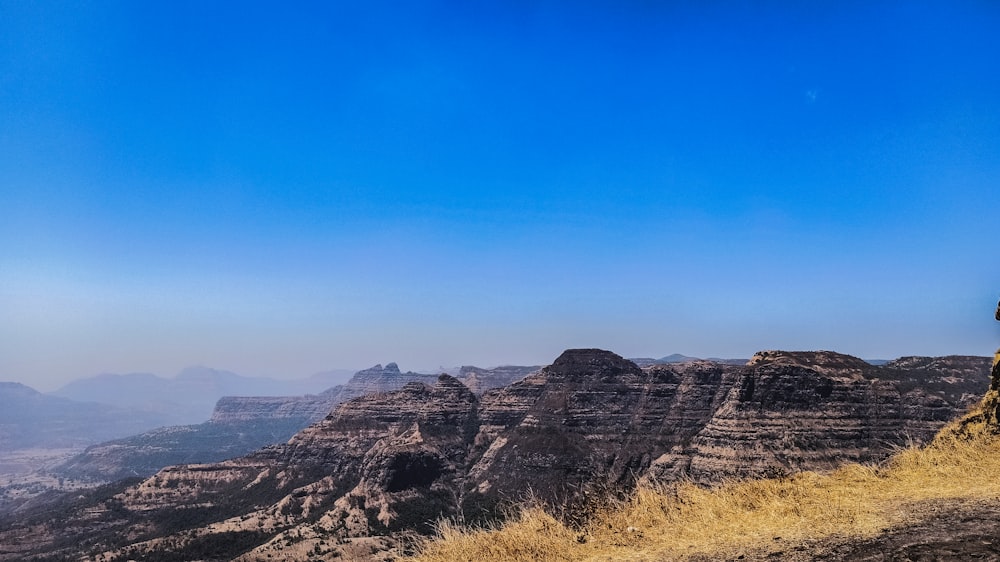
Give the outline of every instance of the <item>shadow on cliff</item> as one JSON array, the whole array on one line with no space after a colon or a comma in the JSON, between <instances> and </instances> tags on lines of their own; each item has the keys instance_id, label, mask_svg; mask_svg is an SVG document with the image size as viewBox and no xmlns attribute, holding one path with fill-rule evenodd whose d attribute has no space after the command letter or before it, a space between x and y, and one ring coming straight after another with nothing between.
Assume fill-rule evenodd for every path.
<instances>
[{"instance_id":1,"label":"shadow on cliff","mask_svg":"<svg viewBox=\"0 0 1000 562\"><path fill-rule=\"evenodd\" d=\"M460 559L489 561L646 559L695 560L879 560L1000 559L1000 501L996 493L996 482L1000 481L1000 365L993 365L990 389L966 415L942 428L928 445L903 449L880 464L850 464L826 475L805 471L782 478L730 481L709 490L686 481L669 485L645 484L626 500L610 504L580 527L570 527L538 507L527 508L502 527L471 529L443 523L436 539L423 543L418 562L442 562Z\"/></svg>"}]
</instances>

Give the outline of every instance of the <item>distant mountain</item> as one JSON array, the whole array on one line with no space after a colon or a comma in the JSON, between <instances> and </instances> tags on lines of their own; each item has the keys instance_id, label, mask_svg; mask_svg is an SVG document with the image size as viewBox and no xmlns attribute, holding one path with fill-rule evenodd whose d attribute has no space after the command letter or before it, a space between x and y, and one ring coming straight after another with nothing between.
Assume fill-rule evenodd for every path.
<instances>
[{"instance_id":1,"label":"distant mountain","mask_svg":"<svg viewBox=\"0 0 1000 562\"><path fill-rule=\"evenodd\" d=\"M662 364L677 363L681 363L696 360L700 359L699 358L675 353L661 358L657 362Z\"/></svg>"},{"instance_id":2,"label":"distant mountain","mask_svg":"<svg viewBox=\"0 0 1000 562\"><path fill-rule=\"evenodd\" d=\"M23 384L12 382L0 382L0 451L8 451L25 448L64 448L83 447L90 444L141 432L164 424L167 418L161 415L124 408L112 407L92 402L83 402L43 394Z\"/></svg>"},{"instance_id":3,"label":"distant mountain","mask_svg":"<svg viewBox=\"0 0 1000 562\"><path fill-rule=\"evenodd\" d=\"M728 479L786 475L799 470L831 470L847 462L878 462L905 444L924 442L989 389L991 359L986 357L904 357L879 367L850 356L824 351L763 351L740 366L700 361L655 365L643 369L613 353L597 349L573 349L518 382L477 395L453 376L443 374L431 383L416 379L395 391L369 394L346 402L284 443L220 463L168 467L142 482L105 489L99 496L74 495L62 507L0 515L0 542L13 559L225 560L384 560L398 557L417 533L432 533L439 518L461 519L469 524L490 523L507 513L512 502L529 496L570 517L590 512L601 494L628 491L641 477L668 484L678 480L712 484ZM361 377L374 381L398 380L403 373L387 365Z\"/></svg>"},{"instance_id":4,"label":"distant mountain","mask_svg":"<svg viewBox=\"0 0 1000 562\"><path fill-rule=\"evenodd\" d=\"M652 358L633 358L628 359L641 367L646 367L654 365L679 364L694 361L711 361L709 362L731 365L744 365L749 359L737 358L702 358L684 355L675 353L658 359Z\"/></svg>"},{"instance_id":5,"label":"distant mountain","mask_svg":"<svg viewBox=\"0 0 1000 562\"><path fill-rule=\"evenodd\" d=\"M289 381L243 376L232 372L204 367L188 367L170 379L147 373L121 374L104 374L77 380L50 394L54 396L82 401L98 402L118 407L154 413L163 417L166 425L186 425L200 423L209 419L216 403L222 396L283 396L318 393L344 380L350 375L350 371L337 370L319 373L308 378Z\"/></svg>"},{"instance_id":6,"label":"distant mountain","mask_svg":"<svg viewBox=\"0 0 1000 562\"><path fill-rule=\"evenodd\" d=\"M54 473L75 479L112 480L134 476L149 476L164 467L175 464L216 462L246 454L267 445L282 443L307 426L324 418L340 403L362 396L395 391L412 382L434 384L439 376L412 372L401 372L395 362L358 371L345 384L334 386L320 393L297 396L224 396L218 400L209 421L201 424L159 428L139 434L94 445L55 469ZM536 366L505 366L487 369L464 365L460 370L459 379L476 394L513 383L538 370ZM198 378L199 374L193 372L187 378Z\"/></svg>"}]
</instances>

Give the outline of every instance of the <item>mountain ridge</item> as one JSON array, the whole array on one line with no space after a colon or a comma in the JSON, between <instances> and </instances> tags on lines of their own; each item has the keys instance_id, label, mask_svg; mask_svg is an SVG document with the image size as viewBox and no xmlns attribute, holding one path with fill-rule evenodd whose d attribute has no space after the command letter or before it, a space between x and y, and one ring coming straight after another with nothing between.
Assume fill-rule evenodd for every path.
<instances>
[{"instance_id":1,"label":"mountain ridge","mask_svg":"<svg viewBox=\"0 0 1000 562\"><path fill-rule=\"evenodd\" d=\"M95 528L84 513L66 515L62 530L110 556L184 555L186 543L256 537L226 556L240 560L343 554L378 535L384 547L401 531L428 531L428 523L441 516L459 516L468 521L491 520L530 489L541 499L572 507L604 489L628 488L646 474L667 480L691 475L711 482L738 476L768 475L887 455L902 442L925 440L967 405L965 387L985 390L989 383L989 358L969 357L920 361L925 374L954 392L909 387L906 369L885 369L833 352L776 352L754 365L729 365L701 361L641 368L609 351L568 350L550 365L516 383L477 396L451 376L439 376L433 384L413 380L397 391L368 394L343 403L323 419L300 432L288 442L220 463L169 467L98 506L102 525ZM101 538L127 528L145 528L125 551ZM0 544L31 530L0 532ZM183 513L185 524L170 523ZM745 450L733 444L755 443ZM789 423L774 423L783 415Z\"/></svg>"}]
</instances>

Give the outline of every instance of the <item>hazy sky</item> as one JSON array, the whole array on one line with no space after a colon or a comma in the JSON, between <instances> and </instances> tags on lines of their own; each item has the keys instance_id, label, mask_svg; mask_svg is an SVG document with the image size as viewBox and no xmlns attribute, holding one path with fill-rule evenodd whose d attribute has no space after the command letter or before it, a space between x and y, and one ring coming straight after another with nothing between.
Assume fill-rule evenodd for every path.
<instances>
[{"instance_id":1,"label":"hazy sky","mask_svg":"<svg viewBox=\"0 0 1000 562\"><path fill-rule=\"evenodd\" d=\"M0 2L0 377L51 390L67 379L109 371L169 374L198 363L251 375L302 376L321 370L397 361L404 370L468 364L549 363L565 348L597 346L628 356L687 355L745 357L760 349L830 349L874 359L916 354L990 354L1000 341L1000 325L991 318L1000 287L1000 6L993 2L509 2L264 4L191 2Z\"/></svg>"}]
</instances>

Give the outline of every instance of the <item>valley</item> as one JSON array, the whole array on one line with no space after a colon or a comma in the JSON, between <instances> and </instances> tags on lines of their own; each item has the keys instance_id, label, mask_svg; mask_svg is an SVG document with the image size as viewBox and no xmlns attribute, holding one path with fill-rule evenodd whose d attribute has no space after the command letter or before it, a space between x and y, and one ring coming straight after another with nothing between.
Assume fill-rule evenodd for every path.
<instances>
[{"instance_id":1,"label":"valley","mask_svg":"<svg viewBox=\"0 0 1000 562\"><path fill-rule=\"evenodd\" d=\"M406 381L395 390L380 390L343 401L330 413L283 442L222 462L170 466L143 480L132 480L41 506L27 506L6 518L0 530L0 560L69 560L84 554L94 560L161 559L253 560L282 559L391 559L406 553L414 533L427 535L442 516L474 525L503 519L512 507L528 499L555 507L570 521L586 519L599 498L614 498L646 485L688 481L709 486L733 478L779 477L805 470L831 471L849 462L880 462L901 446L929 441L943 426L978 401L990 384L990 359L981 357L902 358L878 366L835 352L760 352L743 366L699 360L641 367L607 350L569 349L550 365L508 385L475 393L451 374ZM397 370L380 367L366 376L379 381L403 377Z\"/></svg>"}]
</instances>

